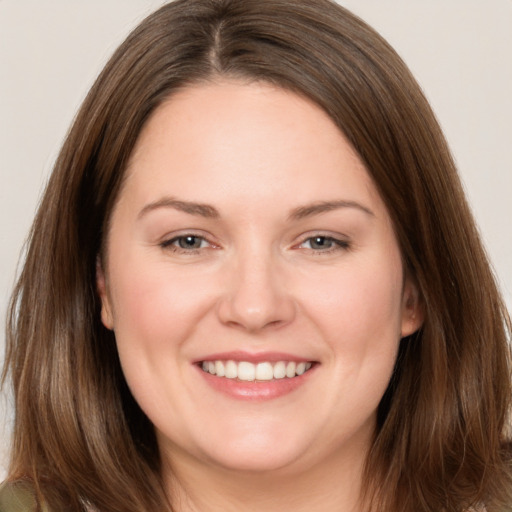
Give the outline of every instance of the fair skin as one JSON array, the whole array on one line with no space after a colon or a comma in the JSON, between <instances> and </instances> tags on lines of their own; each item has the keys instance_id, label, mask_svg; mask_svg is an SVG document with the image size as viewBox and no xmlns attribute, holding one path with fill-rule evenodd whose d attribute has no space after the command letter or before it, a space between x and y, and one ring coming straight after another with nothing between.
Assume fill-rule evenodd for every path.
<instances>
[{"instance_id":1,"label":"fair skin","mask_svg":"<svg viewBox=\"0 0 512 512\"><path fill-rule=\"evenodd\" d=\"M414 332L422 322L414 284L404 277L400 253L388 213L363 164L331 119L317 106L295 94L264 84L221 81L189 87L176 93L156 111L140 135L129 164L127 177L115 207L108 236L106 261L98 267L98 287L102 302L102 322L115 332L122 368L134 397L155 426L172 504L181 512L202 511L307 511L357 511L362 468L374 432L377 408L393 370L400 338Z\"/></svg>"}]
</instances>

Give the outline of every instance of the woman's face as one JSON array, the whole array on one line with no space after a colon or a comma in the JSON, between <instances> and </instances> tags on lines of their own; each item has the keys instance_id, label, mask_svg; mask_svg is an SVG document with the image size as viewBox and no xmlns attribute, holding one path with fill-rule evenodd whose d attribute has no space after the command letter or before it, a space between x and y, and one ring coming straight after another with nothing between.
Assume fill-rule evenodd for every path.
<instances>
[{"instance_id":1,"label":"woman's face","mask_svg":"<svg viewBox=\"0 0 512 512\"><path fill-rule=\"evenodd\" d=\"M142 132L129 163L126 181L115 206L108 238L108 257L98 272L103 324L114 330L123 371L133 395L156 428L159 445L166 460L242 470L267 470L310 467L342 460L360 462L374 432L377 407L390 379L400 338L416 330L420 321L414 286L404 276L400 253L387 210L360 159L328 116L320 108L297 95L263 84L225 82L193 86L177 93L156 111Z\"/></svg>"}]
</instances>

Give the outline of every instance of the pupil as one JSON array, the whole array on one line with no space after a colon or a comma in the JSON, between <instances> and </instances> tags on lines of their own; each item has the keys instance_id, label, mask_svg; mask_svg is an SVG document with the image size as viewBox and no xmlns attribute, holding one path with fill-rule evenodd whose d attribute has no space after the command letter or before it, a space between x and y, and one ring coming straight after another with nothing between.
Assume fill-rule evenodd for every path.
<instances>
[{"instance_id":1,"label":"pupil","mask_svg":"<svg viewBox=\"0 0 512 512\"><path fill-rule=\"evenodd\" d=\"M188 236L180 238L179 243L180 247L185 249L192 248L199 248L201 243L200 239L198 237L192 236Z\"/></svg>"},{"instance_id":2,"label":"pupil","mask_svg":"<svg viewBox=\"0 0 512 512\"><path fill-rule=\"evenodd\" d=\"M330 247L330 241L325 237L314 237L312 241L311 245L313 249L321 249Z\"/></svg>"}]
</instances>

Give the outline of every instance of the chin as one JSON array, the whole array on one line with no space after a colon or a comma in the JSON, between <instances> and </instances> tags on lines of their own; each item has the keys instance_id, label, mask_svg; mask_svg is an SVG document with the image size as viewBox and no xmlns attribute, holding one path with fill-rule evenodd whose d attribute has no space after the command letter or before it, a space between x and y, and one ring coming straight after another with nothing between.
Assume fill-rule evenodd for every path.
<instances>
[{"instance_id":1,"label":"chin","mask_svg":"<svg viewBox=\"0 0 512 512\"><path fill-rule=\"evenodd\" d=\"M228 471L243 472L250 474L259 473L280 472L285 472L297 466L301 457L301 453L296 449L283 449L283 447L261 448L253 446L244 446L231 449L210 451L205 455L209 458L209 462Z\"/></svg>"},{"instance_id":2,"label":"chin","mask_svg":"<svg viewBox=\"0 0 512 512\"><path fill-rule=\"evenodd\" d=\"M236 424L220 424L216 427L192 429L188 431L187 439L183 438L172 440L168 437L160 437L160 446L163 451L167 452L169 461L176 461L183 458L193 460L197 463L233 472L257 473L283 471L297 467L304 456L308 452L307 447L314 443L314 436L307 432L293 431L288 424L275 421L241 421Z\"/></svg>"}]
</instances>

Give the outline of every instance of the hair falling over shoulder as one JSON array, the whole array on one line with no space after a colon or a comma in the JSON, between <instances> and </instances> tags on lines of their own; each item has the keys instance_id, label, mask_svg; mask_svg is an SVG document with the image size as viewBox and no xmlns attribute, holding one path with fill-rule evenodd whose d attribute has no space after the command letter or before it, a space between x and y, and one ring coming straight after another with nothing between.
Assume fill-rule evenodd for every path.
<instances>
[{"instance_id":1,"label":"hair falling over shoulder","mask_svg":"<svg viewBox=\"0 0 512 512\"><path fill-rule=\"evenodd\" d=\"M13 294L8 321L6 362L3 378L12 382L15 400L15 420L8 480L32 482L38 500L55 510L139 512L171 510L160 475L160 460L153 427L132 397L122 375L113 335L100 322L100 305L95 286L96 263L104 250L104 238L130 155L143 126L155 109L178 89L221 76L272 83L309 98L327 112L360 155L389 210L407 271L418 285L426 319L420 332L402 340L395 372L378 410L378 426L366 464L364 500L367 512L471 511L503 512L512 509L511 355L510 342L511 325L441 130L417 83L393 49L364 22L330 0L175 0L159 9L136 28L110 59L85 100L63 146L41 202L28 241L24 266Z\"/></svg>"}]
</instances>

